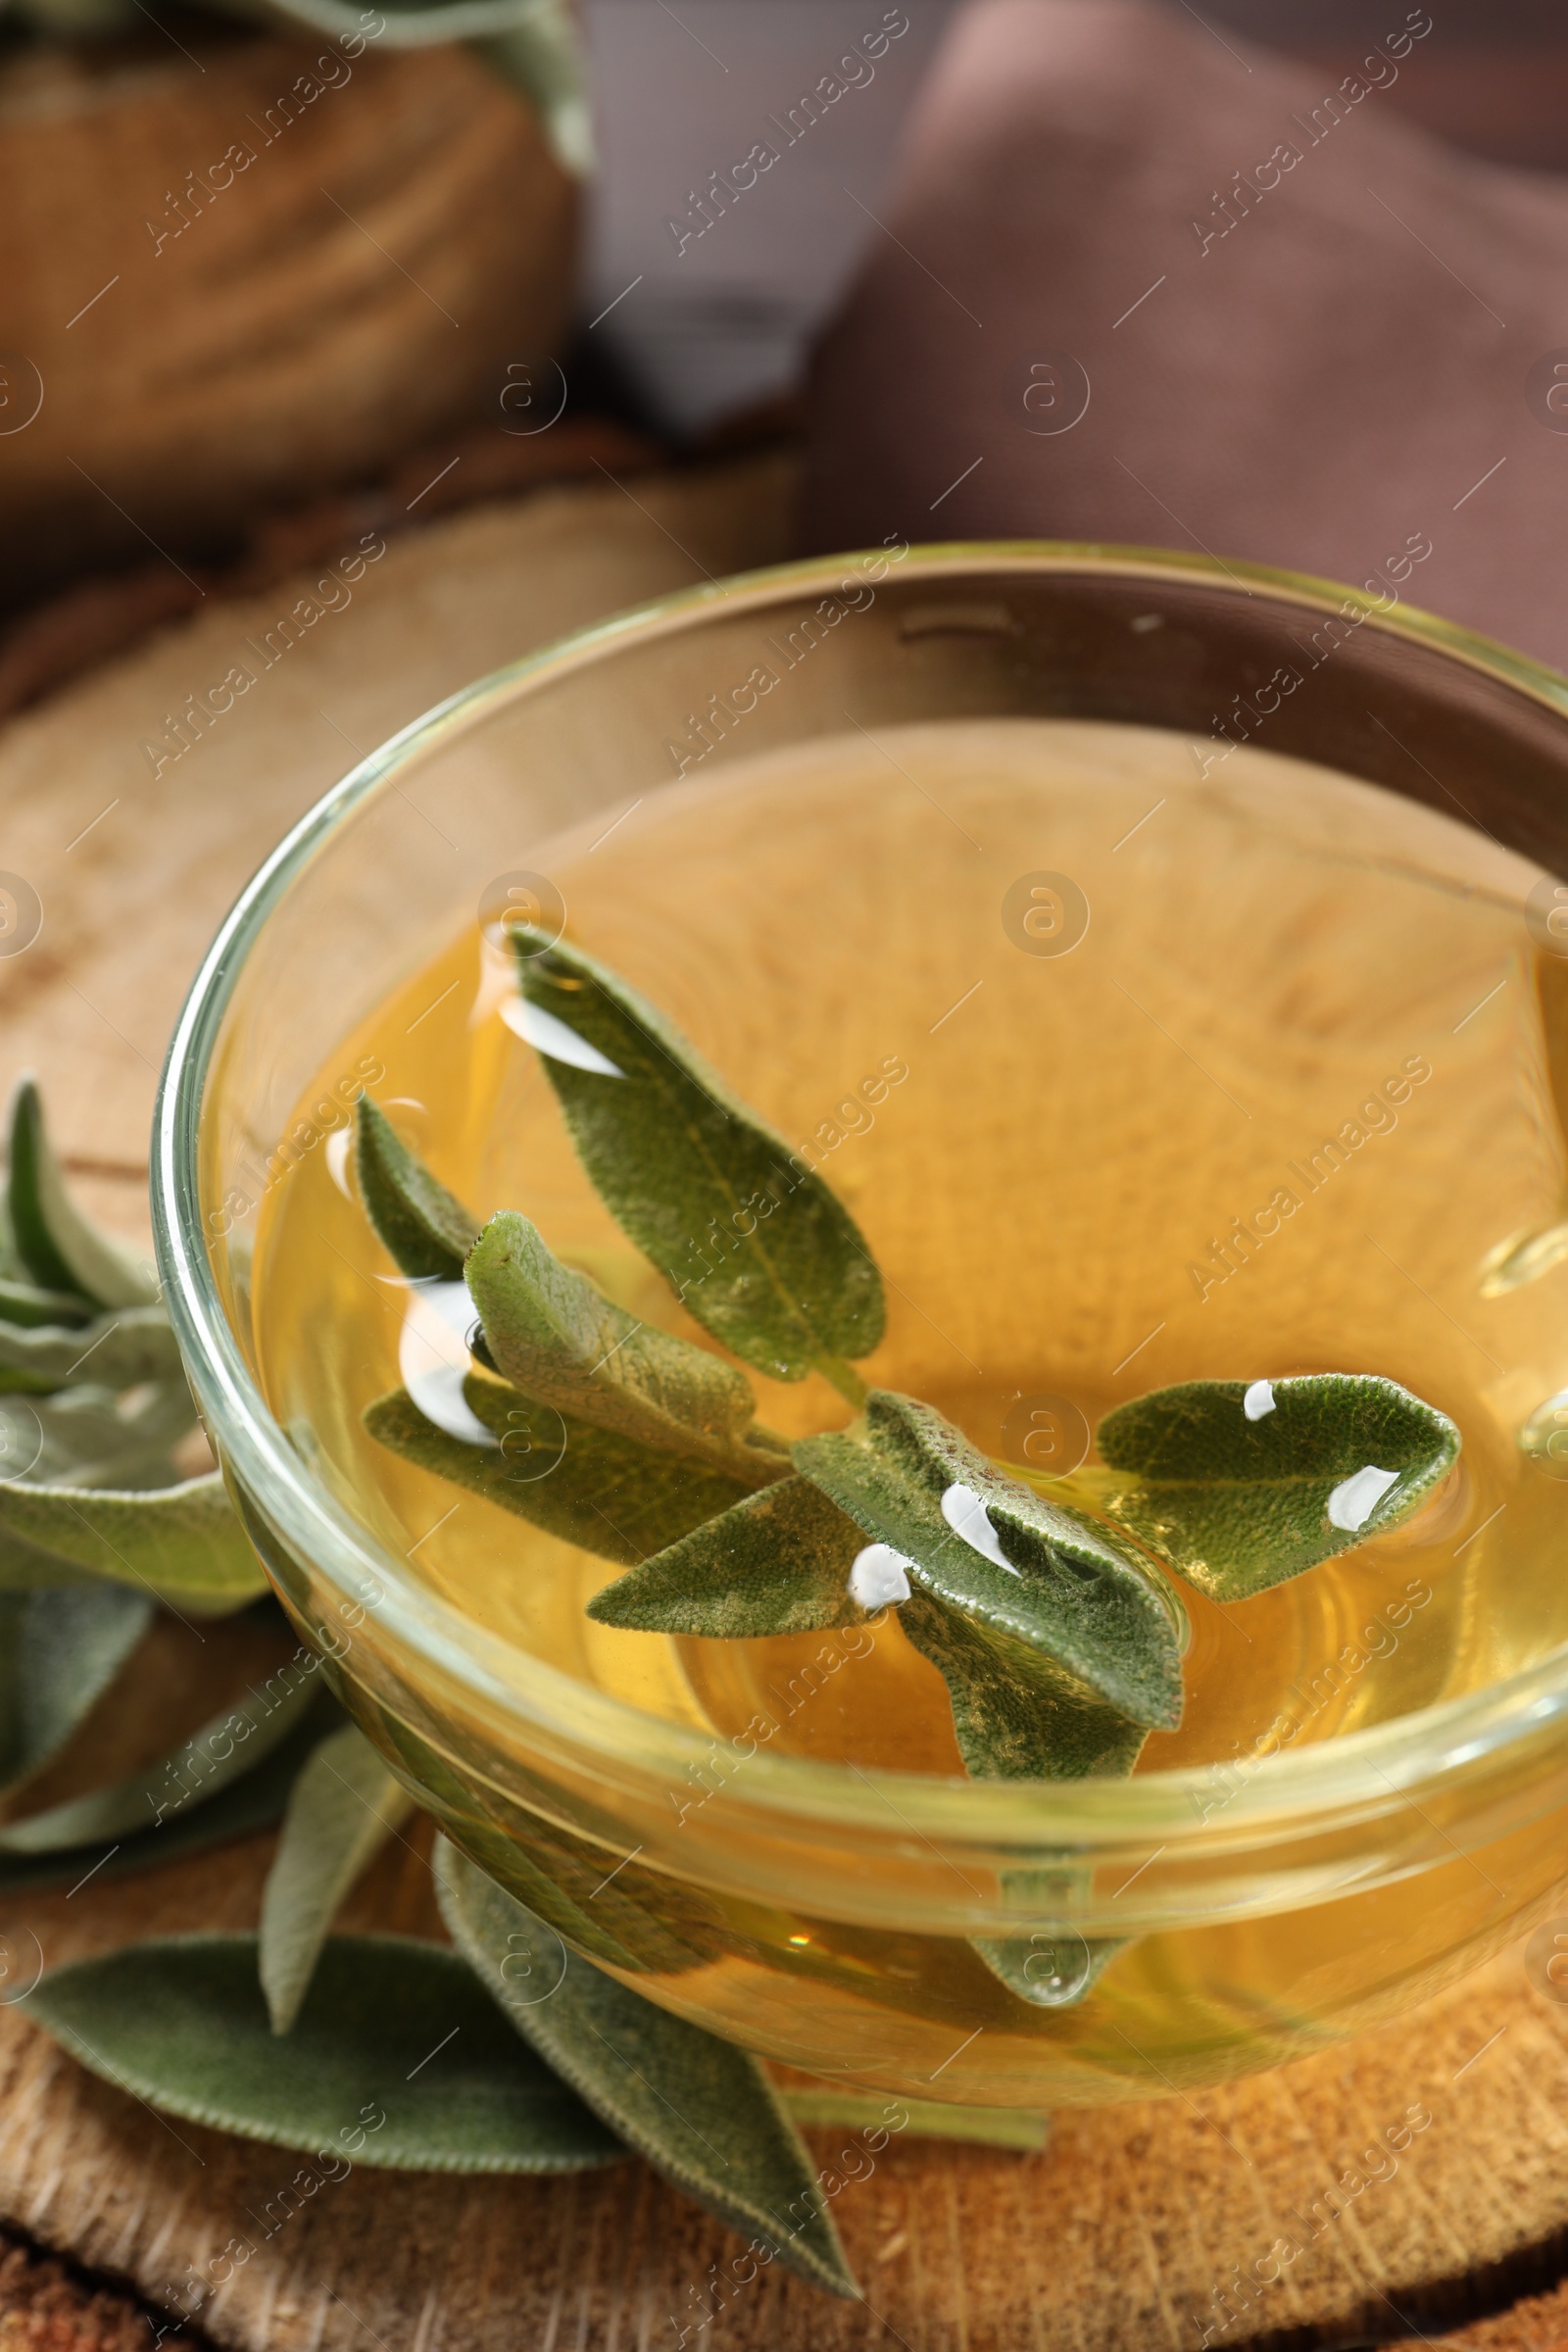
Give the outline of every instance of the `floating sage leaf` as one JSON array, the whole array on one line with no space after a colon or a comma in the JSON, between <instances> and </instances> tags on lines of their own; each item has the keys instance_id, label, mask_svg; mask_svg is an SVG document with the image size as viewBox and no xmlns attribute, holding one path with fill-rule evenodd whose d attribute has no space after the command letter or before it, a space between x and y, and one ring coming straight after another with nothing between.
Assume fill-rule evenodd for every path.
<instances>
[{"instance_id":1,"label":"floating sage leaf","mask_svg":"<svg viewBox=\"0 0 1568 2352\"><path fill-rule=\"evenodd\" d=\"M1004 1938L971 1938L972 1948L1003 1984L1032 2006L1053 2009L1074 2006L1087 1997L1109 1963L1133 1939L1129 1938L1085 1939L1059 1933L1054 1937Z\"/></svg>"},{"instance_id":2,"label":"floating sage leaf","mask_svg":"<svg viewBox=\"0 0 1568 2352\"><path fill-rule=\"evenodd\" d=\"M900 1623L910 1642L936 1666L948 1686L957 1744L967 1770L977 1778L1079 1778L1093 1775L1123 1776L1131 1771L1146 1738L1146 1729L1093 1693L1041 1649L935 1598L916 1587L900 1610Z\"/></svg>"},{"instance_id":3,"label":"floating sage leaf","mask_svg":"<svg viewBox=\"0 0 1568 2352\"><path fill-rule=\"evenodd\" d=\"M702 1062L686 1040L627 984L584 952L518 925L519 1029L538 1049L589 1178L625 1231L667 1277L690 1313L736 1354L772 1378L799 1381L815 1368L871 1352L883 1335L885 1308L880 1275L853 1219L824 1183Z\"/></svg>"},{"instance_id":4,"label":"floating sage leaf","mask_svg":"<svg viewBox=\"0 0 1568 2352\"><path fill-rule=\"evenodd\" d=\"M755 1396L744 1375L710 1351L647 1325L607 1298L592 1282L555 1258L527 1217L506 1210L488 1222L466 1260L466 1276L495 1366L512 1385L564 1412L651 1445L739 1469L746 1484L757 1488L785 1473L788 1462L745 1444L755 1412Z\"/></svg>"},{"instance_id":5,"label":"floating sage leaf","mask_svg":"<svg viewBox=\"0 0 1568 2352\"><path fill-rule=\"evenodd\" d=\"M843 1432L802 1440L792 1448L795 1464L871 1537L906 1558L909 1574L928 1595L926 1607L902 1612L906 1630L948 1674L947 1657L972 1692L968 1705L989 1714L1003 1703L1000 1681L1022 1672L1062 1702L1074 1683L1095 1718L1105 1707L1142 1729L1173 1727L1181 1718L1182 1691L1176 1617L1149 1569L1105 1529L1038 1495L1001 1471L933 1407L894 1393L873 1391L866 1402L864 1443ZM968 1634L939 1635L935 1619L959 1614ZM1050 1664L1050 1672L1027 1667L1018 1651L1031 1651Z\"/></svg>"},{"instance_id":6,"label":"floating sage leaf","mask_svg":"<svg viewBox=\"0 0 1568 2352\"><path fill-rule=\"evenodd\" d=\"M808 2152L754 2056L659 2008L574 1953L563 1952L564 1974L549 1998L529 1997L507 1973L508 1958L540 1928L533 1916L443 1838L433 1865L444 1917L452 1936L517 2030L627 2143L710 2211L816 2284L847 2297L858 2294Z\"/></svg>"},{"instance_id":7,"label":"floating sage leaf","mask_svg":"<svg viewBox=\"0 0 1568 2352\"><path fill-rule=\"evenodd\" d=\"M330 2151L371 2168L466 2173L557 2173L616 2162L624 2151L589 2109L517 2038L467 1966L441 1946L397 1936L329 1938L293 2033L281 2041L272 2034L258 1980L255 1936L211 1935L148 1941L48 1972L24 2004L25 2013L92 2072L172 2116L315 2155Z\"/></svg>"},{"instance_id":8,"label":"floating sage leaf","mask_svg":"<svg viewBox=\"0 0 1568 2352\"><path fill-rule=\"evenodd\" d=\"M1054 2009L1075 2005L1086 1998L1110 1961L1134 1939L1127 1937L1087 1938L1065 1920L1051 1928L1026 1936L971 1939L973 1948L991 1972L1018 1997L1033 2006ZM1003 1893L1020 1907L1050 1913L1089 1887L1091 1873L1071 1868L1011 1870L1000 1873Z\"/></svg>"},{"instance_id":9,"label":"floating sage leaf","mask_svg":"<svg viewBox=\"0 0 1568 2352\"><path fill-rule=\"evenodd\" d=\"M356 1167L361 1197L374 1230L406 1278L461 1282L465 1258L479 1225L402 1142L384 1112L366 1095L361 1096L357 1109Z\"/></svg>"},{"instance_id":10,"label":"floating sage leaf","mask_svg":"<svg viewBox=\"0 0 1568 2352\"><path fill-rule=\"evenodd\" d=\"M73 1203L47 1136L40 1098L34 1080L24 1077L13 1094L10 1117L8 1204L13 1245L28 1276L45 1288L78 1295L102 1308L155 1304L160 1292L155 1269L126 1247L92 1225Z\"/></svg>"},{"instance_id":11,"label":"floating sage leaf","mask_svg":"<svg viewBox=\"0 0 1568 2352\"><path fill-rule=\"evenodd\" d=\"M1049 2142L1052 2120L1045 2113L941 2103L870 2094L790 2088L777 2094L787 2113L797 2125L895 2132L906 2137L934 2137L1027 2152L1041 2151Z\"/></svg>"},{"instance_id":12,"label":"floating sage leaf","mask_svg":"<svg viewBox=\"0 0 1568 2352\"><path fill-rule=\"evenodd\" d=\"M383 1844L414 1811L414 1801L356 1725L350 1724L321 1741L300 1773L291 1791L277 1849L264 1889L259 1935L259 1972L273 2034L287 2034L295 2023L333 1918L343 1898Z\"/></svg>"},{"instance_id":13,"label":"floating sage leaf","mask_svg":"<svg viewBox=\"0 0 1568 2352\"><path fill-rule=\"evenodd\" d=\"M0 1894L15 1894L57 1886L74 1888L90 1881L95 1889L114 1879L157 1867L271 1826L282 1814L293 1780L318 1740L342 1721L341 1710L324 1690L270 1755L235 1780L143 1831L41 1852L14 1853L0 1847Z\"/></svg>"},{"instance_id":14,"label":"floating sage leaf","mask_svg":"<svg viewBox=\"0 0 1568 2352\"><path fill-rule=\"evenodd\" d=\"M1388 1378L1329 1373L1260 1382L1196 1382L1163 1389L1113 1409L1098 1428L1099 1449L1112 1473L1103 1507L1186 1580L1220 1601L1240 1601L1396 1527L1432 1494L1458 1458L1460 1434L1448 1418Z\"/></svg>"},{"instance_id":15,"label":"floating sage leaf","mask_svg":"<svg viewBox=\"0 0 1568 2352\"><path fill-rule=\"evenodd\" d=\"M190 1612L219 1614L233 1610L267 1589L267 1580L231 1507L219 1472L171 1487L122 1492L30 1486L0 1480L0 1587L74 1581L84 1573L130 1585Z\"/></svg>"},{"instance_id":16,"label":"floating sage leaf","mask_svg":"<svg viewBox=\"0 0 1568 2352\"><path fill-rule=\"evenodd\" d=\"M97 1584L83 1587L0 1593L0 1787L13 1787L27 1778L58 1751L107 1689L144 1635L155 1613L151 1599L121 1588Z\"/></svg>"},{"instance_id":17,"label":"floating sage leaf","mask_svg":"<svg viewBox=\"0 0 1568 2352\"><path fill-rule=\"evenodd\" d=\"M592 1598L585 1613L599 1623L635 1630L724 1639L750 1639L812 1631L853 1622L864 1614L849 1593L849 1576L864 1539L856 1524L808 1480L793 1476L747 1497L644 1561Z\"/></svg>"},{"instance_id":18,"label":"floating sage leaf","mask_svg":"<svg viewBox=\"0 0 1568 2352\"><path fill-rule=\"evenodd\" d=\"M642 1559L726 1508L749 1490L741 1481L710 1466L560 1413L479 1373L464 1381L463 1396L479 1422L499 1440L495 1447L467 1444L435 1427L402 1390L367 1405L363 1424L377 1443L428 1472L455 1483L573 1544L623 1565Z\"/></svg>"},{"instance_id":19,"label":"floating sage leaf","mask_svg":"<svg viewBox=\"0 0 1568 2352\"><path fill-rule=\"evenodd\" d=\"M193 1805L200 1805L259 1766L301 1722L318 1693L314 1674L295 1667L279 1669L259 1691L251 1690L205 1723L165 1756L109 1786L0 1827L0 1852L21 1855L59 1851L157 1828Z\"/></svg>"}]
</instances>

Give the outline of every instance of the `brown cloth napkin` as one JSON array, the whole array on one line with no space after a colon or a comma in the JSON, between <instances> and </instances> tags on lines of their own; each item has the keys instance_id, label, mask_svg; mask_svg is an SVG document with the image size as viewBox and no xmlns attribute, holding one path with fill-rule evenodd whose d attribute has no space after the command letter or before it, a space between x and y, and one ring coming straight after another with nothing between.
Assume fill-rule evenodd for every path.
<instances>
[{"instance_id":1,"label":"brown cloth napkin","mask_svg":"<svg viewBox=\"0 0 1568 2352\"><path fill-rule=\"evenodd\" d=\"M1389 0L1384 37L1349 50L1339 77L1218 34L1191 16L1128 0L972 0L955 21L917 107L870 258L815 356L803 528L810 548L856 548L898 530L914 540L1037 536L1170 546L1322 574L1420 605L1568 667L1568 181L1466 158L1396 119L1388 92L1442 56L1443 26L1427 10Z\"/></svg>"}]
</instances>

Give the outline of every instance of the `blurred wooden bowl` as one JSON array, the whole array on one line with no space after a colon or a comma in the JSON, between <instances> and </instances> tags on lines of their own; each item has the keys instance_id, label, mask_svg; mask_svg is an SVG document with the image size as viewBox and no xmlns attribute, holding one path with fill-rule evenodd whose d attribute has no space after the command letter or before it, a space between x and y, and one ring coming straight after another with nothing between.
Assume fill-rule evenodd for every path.
<instances>
[{"instance_id":1,"label":"blurred wooden bowl","mask_svg":"<svg viewBox=\"0 0 1568 2352\"><path fill-rule=\"evenodd\" d=\"M577 214L575 185L551 156L528 107L463 49L395 50L253 37L181 20L181 45L149 32L146 43L25 52L0 66L0 218L6 221L7 266L0 297L0 521L21 556L8 595L26 597L71 569L166 545L184 551L218 547L260 508L372 477L402 451L501 410L508 366L556 349L568 317Z\"/></svg>"}]
</instances>

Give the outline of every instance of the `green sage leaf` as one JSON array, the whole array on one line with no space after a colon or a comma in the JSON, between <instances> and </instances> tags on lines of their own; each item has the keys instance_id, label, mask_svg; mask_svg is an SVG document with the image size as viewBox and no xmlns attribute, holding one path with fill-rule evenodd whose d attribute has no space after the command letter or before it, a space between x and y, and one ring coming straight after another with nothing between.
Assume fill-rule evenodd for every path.
<instances>
[{"instance_id":1,"label":"green sage leaf","mask_svg":"<svg viewBox=\"0 0 1568 2352\"><path fill-rule=\"evenodd\" d=\"M8 1209L14 1247L27 1273L42 1288L77 1295L102 1308L156 1304L160 1293L155 1269L124 1245L92 1225L72 1202L48 1138L37 1085L30 1077L23 1078L13 1094L10 1118Z\"/></svg>"},{"instance_id":2,"label":"green sage leaf","mask_svg":"<svg viewBox=\"0 0 1568 2352\"><path fill-rule=\"evenodd\" d=\"M626 983L585 953L519 925L514 935L518 949L519 1028L540 1053L584 1167L619 1224L666 1276L690 1313L742 1359L773 1378L798 1381L828 1361L870 1353L884 1334L885 1306L880 1276L855 1222L826 1185L702 1062L686 1040Z\"/></svg>"},{"instance_id":3,"label":"green sage leaf","mask_svg":"<svg viewBox=\"0 0 1568 2352\"><path fill-rule=\"evenodd\" d=\"M478 1232L478 1223L401 1141L384 1112L364 1094L357 1108L356 1167L361 1197L374 1230L403 1274L412 1279L433 1279L449 1283L463 1280L464 1260Z\"/></svg>"},{"instance_id":4,"label":"green sage leaf","mask_svg":"<svg viewBox=\"0 0 1568 2352\"><path fill-rule=\"evenodd\" d=\"M1089 1995L1105 1968L1132 1938L1073 1938L1058 1932L1057 1936L1023 1938L971 1938L972 1947L991 1971L1012 1993L1032 2006L1057 2009L1076 2005Z\"/></svg>"},{"instance_id":5,"label":"green sage leaf","mask_svg":"<svg viewBox=\"0 0 1568 2352\"><path fill-rule=\"evenodd\" d=\"M171 1449L193 1426L194 1409L181 1370L172 1379L144 1382L129 1394L87 1378L46 1396L0 1403L4 1463L17 1465L17 1479L33 1489L45 1487L142 1490L171 1483Z\"/></svg>"},{"instance_id":6,"label":"green sage leaf","mask_svg":"<svg viewBox=\"0 0 1568 2352\"><path fill-rule=\"evenodd\" d=\"M1098 1428L1099 1450L1114 1476L1105 1486L1107 1513L1184 1578L1221 1602L1240 1600L1277 1585L1399 1524L1432 1494L1458 1458L1461 1435L1449 1418L1394 1382L1377 1376L1331 1374L1259 1382L1193 1382L1160 1390L1113 1409Z\"/></svg>"},{"instance_id":7,"label":"green sage leaf","mask_svg":"<svg viewBox=\"0 0 1568 2352\"><path fill-rule=\"evenodd\" d=\"M322 1740L301 1772L290 1794L279 1844L264 1889L259 1937L260 1978L274 2034L287 2034L295 2023L333 1918L344 1897L384 1843L415 1810L414 1801L356 1725L351 1724Z\"/></svg>"},{"instance_id":8,"label":"green sage leaf","mask_svg":"<svg viewBox=\"0 0 1568 2352\"><path fill-rule=\"evenodd\" d=\"M24 2004L25 2014L91 2071L165 2113L262 2141L377 2168L466 2173L556 2173L603 2166L623 2154L615 2138L514 2034L469 1968L443 1947L390 1935L329 1938L292 2034L281 2041L272 2034L258 1980L255 1936L209 1935L154 1940L48 1972Z\"/></svg>"},{"instance_id":9,"label":"green sage leaf","mask_svg":"<svg viewBox=\"0 0 1568 2352\"><path fill-rule=\"evenodd\" d=\"M738 1477L566 1415L480 1374L468 1375L462 1394L476 1417L499 1441L494 1447L467 1444L435 1427L401 1389L370 1403L362 1414L372 1439L404 1458L537 1525L552 1535L624 1566L657 1551L739 1499L749 1490Z\"/></svg>"},{"instance_id":10,"label":"green sage leaf","mask_svg":"<svg viewBox=\"0 0 1568 2352\"><path fill-rule=\"evenodd\" d=\"M150 1626L155 1607L147 1596L111 1586L94 1586L0 1593L0 1788L10 1788L28 1778L59 1750L107 1689ZM0 1828L0 1846L9 1834Z\"/></svg>"},{"instance_id":11,"label":"green sage leaf","mask_svg":"<svg viewBox=\"0 0 1568 2352\"><path fill-rule=\"evenodd\" d=\"M469 1797L462 1814L445 1813L470 1860L516 1899L542 1926L543 1947L535 1946L538 1966L548 1972L566 1942L610 1968L629 1976L676 1977L709 1965L730 1947L709 1914L711 1908L699 1893L663 1878L648 1889L648 1876L637 1863L607 1869L603 1851L566 1833L552 1834L514 1806L506 1827L492 1817L474 1816Z\"/></svg>"},{"instance_id":12,"label":"green sage leaf","mask_svg":"<svg viewBox=\"0 0 1568 2352\"><path fill-rule=\"evenodd\" d=\"M507 1974L509 1958L542 1924L443 1838L433 1864L444 1917L454 1939L517 2031L622 2139L710 2211L819 2286L848 2297L858 2294L808 2154L755 2057L659 2008L574 1953L563 1952L564 1972L556 1990L544 1999Z\"/></svg>"},{"instance_id":13,"label":"green sage leaf","mask_svg":"<svg viewBox=\"0 0 1568 2352\"><path fill-rule=\"evenodd\" d=\"M656 1446L735 1467L753 1487L785 1474L787 1462L746 1445L756 1401L745 1376L710 1352L643 1323L606 1298L590 1280L555 1259L528 1218L506 1210L489 1221L466 1259L466 1276L495 1366L512 1385L563 1411Z\"/></svg>"},{"instance_id":14,"label":"green sage leaf","mask_svg":"<svg viewBox=\"0 0 1568 2352\"><path fill-rule=\"evenodd\" d=\"M1009 1674L1025 1672L1016 1650L1031 1650L1051 1663L1040 1688L1059 1693L1075 1683L1094 1716L1102 1705L1141 1729L1171 1728L1181 1719L1182 1691L1176 1613L1150 1570L1112 1532L1041 1496L1001 1471L933 1407L889 1392L873 1392L867 1399L864 1442L839 1432L800 1441L792 1449L796 1466L872 1537L906 1558L909 1573L932 1600L976 1628L976 1640L943 1636L944 1653L969 1661L987 1686L1010 1659ZM930 1606L911 1616L905 1607L905 1629L923 1646L937 1638Z\"/></svg>"},{"instance_id":15,"label":"green sage leaf","mask_svg":"<svg viewBox=\"0 0 1568 2352\"><path fill-rule=\"evenodd\" d=\"M92 1320L92 1307L79 1294L43 1289L25 1281L0 1278L0 1327L81 1326Z\"/></svg>"},{"instance_id":16,"label":"green sage leaf","mask_svg":"<svg viewBox=\"0 0 1568 2352\"><path fill-rule=\"evenodd\" d=\"M130 1585L188 1612L222 1614L267 1591L267 1579L229 1502L220 1475L216 1472L170 1488L123 1492L28 1486L0 1480L0 1587L77 1581L83 1573Z\"/></svg>"},{"instance_id":17,"label":"green sage leaf","mask_svg":"<svg viewBox=\"0 0 1568 2352\"><path fill-rule=\"evenodd\" d=\"M95 1889L112 1880L161 1866L272 1826L282 1815L294 1778L319 1739L342 1722L342 1713L328 1692L319 1691L316 1702L269 1756L235 1780L141 1832L35 1853L0 1853L0 1896L62 1886L72 1890L90 1882Z\"/></svg>"},{"instance_id":18,"label":"green sage leaf","mask_svg":"<svg viewBox=\"0 0 1568 2352\"><path fill-rule=\"evenodd\" d=\"M900 1621L908 1640L937 1667L948 1687L958 1747L967 1770L976 1778L1069 1779L1096 1775L1123 1777L1132 1770L1147 1735L1144 1727L1101 1699L1040 1648L928 1594L917 1586L900 1609Z\"/></svg>"},{"instance_id":19,"label":"green sage leaf","mask_svg":"<svg viewBox=\"0 0 1568 2352\"><path fill-rule=\"evenodd\" d=\"M1087 1938L1064 1920L1028 1936L971 1939L973 1948L991 1972L1018 1997L1034 2007L1056 2009L1076 2005L1087 1997L1111 1960L1134 1939L1130 1937ZM1087 1888L1092 1873L1070 1867L1013 1870L1001 1872L1003 1892L1022 1907L1048 1913L1065 1906L1068 1897Z\"/></svg>"},{"instance_id":20,"label":"green sage leaf","mask_svg":"<svg viewBox=\"0 0 1568 2352\"><path fill-rule=\"evenodd\" d=\"M704 1523L607 1587L587 1604L587 1616L601 1623L634 1630L723 1639L750 1639L811 1631L858 1620L866 1613L849 1596L848 1578L864 1539L855 1523L808 1480L796 1476L769 1486Z\"/></svg>"},{"instance_id":21,"label":"green sage leaf","mask_svg":"<svg viewBox=\"0 0 1568 2352\"><path fill-rule=\"evenodd\" d=\"M214 1716L163 1757L109 1786L0 1827L0 1852L21 1855L64 1851L156 1828L192 1805L205 1802L257 1767L283 1742L310 1710L319 1689L313 1674L295 1664L276 1670L266 1684Z\"/></svg>"},{"instance_id":22,"label":"green sage leaf","mask_svg":"<svg viewBox=\"0 0 1568 2352\"><path fill-rule=\"evenodd\" d=\"M78 1374L102 1387L119 1391L146 1381L183 1381L182 1364L171 1326L161 1306L116 1309L75 1328L44 1323L25 1328L0 1318L0 1366L26 1374L30 1382L44 1388L60 1387ZM187 1403L183 1411L186 1427L192 1417Z\"/></svg>"}]
</instances>

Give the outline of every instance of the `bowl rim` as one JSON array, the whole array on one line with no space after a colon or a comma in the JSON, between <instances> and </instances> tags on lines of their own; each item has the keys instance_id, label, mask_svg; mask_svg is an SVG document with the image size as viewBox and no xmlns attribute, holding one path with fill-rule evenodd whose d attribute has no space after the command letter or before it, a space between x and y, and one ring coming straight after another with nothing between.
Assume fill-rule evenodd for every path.
<instances>
[{"instance_id":1,"label":"bowl rim","mask_svg":"<svg viewBox=\"0 0 1568 2352\"><path fill-rule=\"evenodd\" d=\"M1002 540L888 546L760 567L642 603L539 647L449 696L363 758L297 821L242 890L195 972L169 1044L154 1111L151 1186L155 1242L167 1311L226 1476L258 1495L291 1550L356 1599L369 1575L384 1589L374 1612L384 1638L455 1684L472 1703L602 1763L610 1774L678 1782L710 1752L713 1735L651 1714L583 1683L471 1622L410 1575L310 1475L268 1406L230 1327L210 1266L200 1203L200 1116L215 1047L249 953L295 879L394 770L527 690L608 657L626 642L687 628L738 602L759 606L819 584L825 594L852 566L898 563L901 578L1086 572L1197 585L1356 617L1357 624L1439 651L1568 718L1568 676L1427 611L1307 573L1174 550L1090 541ZM1267 1836L1309 1834L1410 1804L1409 1791L1539 1737L1568 1716L1568 1642L1540 1661L1476 1690L1323 1741L1229 1761L1247 1775L1214 1805L1214 1763L1083 1782L984 1782L885 1769L863 1771L756 1748L746 1771L725 1783L726 1807L887 1835L890 1807L915 1838L977 1845L1140 1846L1152 1839L1193 1859ZM500 1676L484 1653L505 1653L513 1672Z\"/></svg>"}]
</instances>

